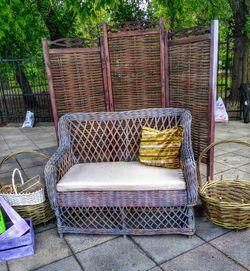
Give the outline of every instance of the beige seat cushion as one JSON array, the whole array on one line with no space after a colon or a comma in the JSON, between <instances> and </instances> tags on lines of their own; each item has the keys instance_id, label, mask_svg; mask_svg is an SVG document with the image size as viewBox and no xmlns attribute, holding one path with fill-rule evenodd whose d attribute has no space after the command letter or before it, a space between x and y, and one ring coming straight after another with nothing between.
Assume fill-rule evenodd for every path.
<instances>
[{"instance_id":1,"label":"beige seat cushion","mask_svg":"<svg viewBox=\"0 0 250 271\"><path fill-rule=\"evenodd\" d=\"M57 190L61 192L66 191L121 191L154 190L182 190L186 189L186 185L181 173L181 169L169 169L144 165L138 162L101 162L99 163L87 163L77 164L70 168L69 170L57 184Z\"/></svg>"}]
</instances>

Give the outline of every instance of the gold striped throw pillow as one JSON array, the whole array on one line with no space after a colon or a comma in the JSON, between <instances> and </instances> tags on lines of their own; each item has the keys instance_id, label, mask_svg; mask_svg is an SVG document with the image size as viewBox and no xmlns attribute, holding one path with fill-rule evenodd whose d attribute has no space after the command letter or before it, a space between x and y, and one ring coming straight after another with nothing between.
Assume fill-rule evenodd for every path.
<instances>
[{"instance_id":1,"label":"gold striped throw pillow","mask_svg":"<svg viewBox=\"0 0 250 271\"><path fill-rule=\"evenodd\" d=\"M142 132L140 144L139 155L139 161L144 164L153 166L157 166L169 168L179 168L180 166L179 156L181 144L184 136L184 126L180 125L181 126L176 126L160 131L152 128L146 127L147 126L142 127Z\"/></svg>"}]
</instances>

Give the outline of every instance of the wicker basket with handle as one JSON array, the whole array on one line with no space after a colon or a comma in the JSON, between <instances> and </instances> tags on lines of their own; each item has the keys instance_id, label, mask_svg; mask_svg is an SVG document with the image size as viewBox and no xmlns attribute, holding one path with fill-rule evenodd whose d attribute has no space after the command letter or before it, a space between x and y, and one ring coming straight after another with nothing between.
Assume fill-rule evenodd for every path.
<instances>
[{"instance_id":1,"label":"wicker basket with handle","mask_svg":"<svg viewBox=\"0 0 250 271\"><path fill-rule=\"evenodd\" d=\"M12 186L10 185L4 185L0 190L0 196L1 196L12 206L29 205L33 205L41 203L45 201L45 195L44 186L41 182L40 177L40 175L35 176L24 183L22 175L18 168L13 169L12 178ZM30 183L32 185L31 190L26 192L25 190L21 192L18 192L18 187L16 184L16 173L18 173L21 181L21 185L19 185L19 189Z\"/></svg>"},{"instance_id":2,"label":"wicker basket with handle","mask_svg":"<svg viewBox=\"0 0 250 271\"><path fill-rule=\"evenodd\" d=\"M220 144L231 143L238 143L250 147L249 143L239 140L225 140L221 141L218 141L209 145L209 146L202 151L197 161L197 170L199 185L199 193L202 201L205 207L205 212L207 216L213 223L228 229L242 229L250 227L250 180L241 180L238 176L234 179L224 179L223 176L218 180L211 180L208 177L208 181L202 182L200 170L200 164L203 157L207 152L207 151L215 146Z\"/></svg>"},{"instance_id":3,"label":"wicker basket with handle","mask_svg":"<svg viewBox=\"0 0 250 271\"><path fill-rule=\"evenodd\" d=\"M22 217L26 218L31 217L33 225L38 225L43 223L44 224L54 218L54 212L51 208L49 201L47 197L46 188L45 190L45 201L41 203L32 205L27 205L13 206L13 207ZM5 156L0 162L0 167L8 160L20 154L28 154L37 155L49 160L49 156L43 153L37 151L31 150L22 150L24 151L19 151L13 152ZM1 184L0 187L1 189Z\"/></svg>"}]
</instances>

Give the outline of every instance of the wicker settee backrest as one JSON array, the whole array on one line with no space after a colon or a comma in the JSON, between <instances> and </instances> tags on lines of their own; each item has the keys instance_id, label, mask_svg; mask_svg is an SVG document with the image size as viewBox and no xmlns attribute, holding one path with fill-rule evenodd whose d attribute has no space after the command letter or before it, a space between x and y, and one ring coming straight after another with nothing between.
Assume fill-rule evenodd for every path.
<instances>
[{"instance_id":1,"label":"wicker settee backrest","mask_svg":"<svg viewBox=\"0 0 250 271\"><path fill-rule=\"evenodd\" d=\"M155 109L146 109L120 112L86 113L67 114L62 117L59 122L59 144L62 148L66 147L71 149L73 155L77 162L94 162L117 161L133 161L138 159L139 144L141 135L141 129L143 125L150 127L160 129L160 130L181 124L185 125L185 137L182 145L185 146L190 137L191 116L189 112L183 109L171 108L159 108Z\"/></svg>"}]
</instances>

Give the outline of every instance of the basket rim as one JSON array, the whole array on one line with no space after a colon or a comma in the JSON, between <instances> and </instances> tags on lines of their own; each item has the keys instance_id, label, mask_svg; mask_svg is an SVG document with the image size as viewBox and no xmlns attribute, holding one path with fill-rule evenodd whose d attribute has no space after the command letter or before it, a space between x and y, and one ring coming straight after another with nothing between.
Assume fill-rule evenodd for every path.
<instances>
[{"instance_id":1,"label":"basket rim","mask_svg":"<svg viewBox=\"0 0 250 271\"><path fill-rule=\"evenodd\" d=\"M199 190L199 194L202 199L206 204L210 204L220 206L220 208L240 208L250 210L250 200L246 202L241 202L227 201L223 201L223 195L221 199L212 195L209 196L207 193L210 187L211 188L216 188L216 186L221 185L225 186L230 188L231 185L238 185L240 189L241 188L245 190L248 187L250 192L250 181L237 179L221 179L219 180L212 180L208 182L206 182L201 186Z\"/></svg>"},{"instance_id":2,"label":"basket rim","mask_svg":"<svg viewBox=\"0 0 250 271\"><path fill-rule=\"evenodd\" d=\"M16 197L20 197L24 196L23 197L25 196L37 194L42 192L46 189L43 187L41 188L40 189L33 192L21 193L17 194L13 193L9 194L10 193L1 193L0 191L0 196L4 195L5 196L12 196L12 195ZM1 190L3 188L2 186Z\"/></svg>"}]
</instances>

